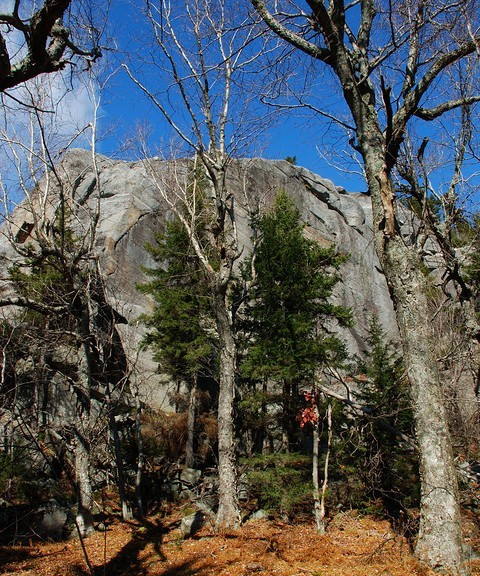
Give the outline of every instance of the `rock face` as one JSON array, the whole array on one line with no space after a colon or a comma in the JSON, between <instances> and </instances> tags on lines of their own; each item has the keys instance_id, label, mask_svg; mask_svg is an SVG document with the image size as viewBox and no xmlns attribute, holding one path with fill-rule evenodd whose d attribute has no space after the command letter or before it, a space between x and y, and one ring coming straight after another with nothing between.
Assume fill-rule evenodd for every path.
<instances>
[{"instance_id":1,"label":"rock face","mask_svg":"<svg viewBox=\"0 0 480 576\"><path fill-rule=\"evenodd\" d=\"M397 335L395 316L385 280L375 253L372 238L372 217L369 196L349 193L306 169L292 165L285 161L254 160L235 161L231 168L231 188L235 194L236 217L240 241L247 255L251 242L246 206L257 206L262 212L272 205L277 191L284 190L294 200L306 225L306 235L325 245L335 244L341 252L349 255L348 262L341 268L341 281L338 285L336 299L354 311L355 326L343 333L351 353L359 353L372 312L376 314L386 330L394 339ZM136 355L144 330L137 320L141 313L151 309L152 302L136 290L136 285L147 280L141 268L154 265L144 247L146 242L152 241L154 232L161 229L163 221L169 217L169 210L161 192L163 184L154 181L150 175L152 166L168 180L169 165L159 160L131 162L118 161L98 156L96 163L101 192L100 213L96 235L96 244L108 290L109 303L129 321L120 328L126 354ZM91 154L80 149L68 153L58 171L69 182L76 209L77 227L86 229L89 216L96 202L94 193L96 180ZM143 397L152 406L166 408L166 386L148 352L141 352L135 367L135 376ZM14 227L18 231L32 220L31 209L22 205L13 216ZM7 240L0 240L0 249L7 262L16 257Z\"/></svg>"}]
</instances>

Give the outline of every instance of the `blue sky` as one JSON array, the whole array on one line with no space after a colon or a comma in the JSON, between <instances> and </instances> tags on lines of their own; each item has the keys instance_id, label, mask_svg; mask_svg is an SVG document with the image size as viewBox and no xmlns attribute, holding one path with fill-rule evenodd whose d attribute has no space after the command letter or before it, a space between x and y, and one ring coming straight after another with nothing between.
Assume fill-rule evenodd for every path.
<instances>
[{"instance_id":1,"label":"blue sky","mask_svg":"<svg viewBox=\"0 0 480 576\"><path fill-rule=\"evenodd\" d=\"M137 127L142 127L150 133L150 152L158 156L169 149L172 134L158 110L154 108L122 68L122 62L149 55L154 45L148 37L152 30L142 11L146 0L113 0L110 7L104 55L92 68L101 76L109 77L101 96L100 123L100 139L97 143L97 150L109 156L125 159L137 159L143 157L138 148ZM351 192L364 192L366 188L359 163L354 161L354 153L347 140L355 134L352 129L348 135L339 125L328 123L317 114L304 109L278 115L273 123L258 133L247 155L275 159L296 158L298 163ZM282 84L282 88L303 96L309 103L338 117L347 124L351 122L337 82L325 67L293 50L282 62L282 72L286 66L290 84ZM51 134L56 148L62 148L70 136L86 126L91 118L91 101L89 91L80 82L72 87L70 69L66 68L63 74L38 79L40 86L51 84L52 104L45 107L56 111L56 125ZM452 144L456 137L455 118L444 116L435 132L431 123L420 121L411 123L411 133L415 139L412 149L427 135L430 139L427 149L428 159L435 172L430 176L436 191L446 192L452 173ZM461 192L462 205L469 211L479 211L480 172L477 157L472 155L464 171L466 179ZM4 153L0 159L0 168L3 183L12 188L12 198L18 198L15 162ZM3 125L23 136L26 119L18 110L16 115L6 113ZM158 84L157 71L152 69L146 77L152 85ZM251 102L254 107L258 101L257 87L250 89ZM5 10L11 9L14 0L0 0L0 5ZM237 0L238 14L245 14L239 6L247 7L250 0ZM475 123L480 123L480 104L472 112ZM177 14L181 13L182 0L172 0ZM172 97L172 91L164 92L161 98ZM79 139L72 145L81 146L83 142ZM443 98L443 85L438 95ZM70 88L65 95L65 86ZM21 87L18 96L22 99ZM8 39L15 42L15 37Z\"/></svg>"},{"instance_id":2,"label":"blue sky","mask_svg":"<svg viewBox=\"0 0 480 576\"><path fill-rule=\"evenodd\" d=\"M342 173L330 166L321 156L317 149L324 150L325 130L320 120L315 119L312 115L308 117L303 113L281 115L261 136L253 148L253 154L273 159L283 159L288 156L297 158L297 164L306 167L350 191L365 191L366 187L362 178L355 174ZM168 140L171 134L160 115L148 102L141 92L128 77L124 70L119 69L109 82L102 98L102 127L109 130L108 136L99 142L99 150L108 155L125 154L118 151L124 141L134 136L137 126L144 126L155 134L153 140L160 144L162 140ZM112 66L119 66L128 53L137 49L146 35L145 20L135 6L142 3L138 0L133 4L126 0L118 0L112 3L109 26L112 37L118 45L119 51L108 55ZM135 150L130 148L126 155L135 157ZM145 41L144 50L149 51L149 44Z\"/></svg>"},{"instance_id":3,"label":"blue sky","mask_svg":"<svg viewBox=\"0 0 480 576\"><path fill-rule=\"evenodd\" d=\"M98 149L105 154L133 158L138 154L135 149L135 133L139 125L151 132L152 149L160 147L171 138L171 133L158 111L154 109L121 68L121 63L136 50L146 55L152 48L147 38L150 28L140 11L144 0L116 0L112 3L109 20L110 44L116 43L118 50L107 53L108 63L119 71L110 79L102 97L102 127L109 133L99 144ZM360 174L361 168L352 161L353 152L347 141L343 130L327 124L320 118L312 113L308 115L304 110L279 117L260 137L252 148L252 155L275 159L282 159L295 156L299 165L304 166L352 192L366 191L366 185ZM335 114L340 114L345 105L338 96L336 84L322 66L302 61L297 52L290 61L290 70L297 75L298 82L308 84L309 97L320 107L326 107ZM443 169L441 159L435 182L439 184L448 171L444 169L448 162L447 152L442 149L449 136L448 124L441 134L434 135L429 125L423 122L417 125L419 142L426 134L431 140L428 151L444 159ZM125 141L130 141L131 146L124 152L119 150ZM304 81L304 65L308 68L308 79ZM470 172L477 170L475 164Z\"/></svg>"},{"instance_id":4,"label":"blue sky","mask_svg":"<svg viewBox=\"0 0 480 576\"><path fill-rule=\"evenodd\" d=\"M103 135L96 148L106 155L129 159L142 157L136 147L138 126L142 127L151 134L150 142L152 152L160 155L171 139L172 134L158 110L154 109L143 94L122 69L122 63L137 52L136 58L149 55L153 45L148 37L152 29L142 12L146 0L113 0L111 4L105 41L104 57L95 64L94 69L110 76L102 95L100 131ZM281 115L267 128L261 129L247 155L276 159L296 157L298 164L306 167L352 192L366 191L359 164L354 162L354 153L347 141L355 132L346 133L339 127L303 109ZM325 67L296 51L291 51L291 56L283 60L290 78L282 87L291 93L302 94L308 102L338 117L347 124L351 122L336 81ZM431 139L426 151L435 170L432 179L436 190L445 191L452 172L452 143L457 135L451 118L445 116L438 124L440 129L434 132L432 123L418 121L413 124L414 150L426 135ZM57 111L57 131L64 133L69 125L73 127L72 133L89 122L89 92L80 84L64 96L64 87L70 83L70 68L61 75L53 75L47 80L52 83L53 101L58 97L58 103L50 107ZM480 187L480 174L477 157L472 157L464 172L470 181L465 189L469 193L468 204L478 210L477 191ZM237 14L244 14L249 4L249 0L236 0ZM181 0L172 0L176 17L184 4ZM0 0L0 6L7 11L13 4L13 0ZM480 105L474 109L474 122L480 122ZM258 102L256 89L251 89L252 103ZM153 70L148 81L155 84L157 72ZM8 174L4 158L0 163L0 169ZM444 86L439 86L438 95L443 98ZM353 8L352 19L357 17ZM232 0L225 0L226 7ZM78 139L74 145L82 145ZM16 115L15 122L22 120Z\"/></svg>"},{"instance_id":5,"label":"blue sky","mask_svg":"<svg viewBox=\"0 0 480 576\"><path fill-rule=\"evenodd\" d=\"M283 159L296 156L297 164L315 172L352 192L363 192L366 188L363 179L352 171L351 175L343 173L329 165L321 156L317 149L321 149L322 138L318 135L323 131L320 123L291 115L278 120L264 135L262 142L258 142L258 151L254 154L269 159ZM114 81L117 93L112 93L102 107L103 127L111 126L110 135L99 143L99 149L103 154L123 156L123 152L117 150L124 140L134 135L136 125L149 126L153 130L156 124L164 124L158 114L131 83L124 73L120 72L118 78ZM130 150L126 155L135 157L135 151ZM169 132L165 126L164 137L168 138Z\"/></svg>"}]
</instances>

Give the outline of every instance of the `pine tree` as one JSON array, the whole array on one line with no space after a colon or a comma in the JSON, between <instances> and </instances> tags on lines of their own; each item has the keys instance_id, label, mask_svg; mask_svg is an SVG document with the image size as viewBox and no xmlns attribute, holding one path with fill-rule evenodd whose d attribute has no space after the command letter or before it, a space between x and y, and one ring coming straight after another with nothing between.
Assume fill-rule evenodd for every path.
<instances>
[{"instance_id":1,"label":"pine tree","mask_svg":"<svg viewBox=\"0 0 480 576\"><path fill-rule=\"evenodd\" d=\"M156 300L153 314L142 317L150 330L143 343L153 348L155 360L176 380L190 382L193 377L203 372L208 372L213 350L212 326L208 295L202 271L190 246L187 233L179 220L167 222L164 232L155 234L155 245L147 244L146 249L160 266L144 269L151 281L138 287L141 292L151 295Z\"/></svg>"},{"instance_id":2,"label":"pine tree","mask_svg":"<svg viewBox=\"0 0 480 576\"><path fill-rule=\"evenodd\" d=\"M395 517L408 506L416 505L419 494L418 463L416 454L410 445L403 441L401 436L413 438L413 417L403 363L397 352L394 344L387 336L377 317L372 316L366 341L368 348L358 366L358 371L363 377L358 379L358 398L366 409L365 414L356 424L357 430L357 454L362 454L363 460L358 467L359 474L365 483L369 498L380 499L386 512Z\"/></svg>"},{"instance_id":3,"label":"pine tree","mask_svg":"<svg viewBox=\"0 0 480 576\"><path fill-rule=\"evenodd\" d=\"M322 365L336 363L346 355L342 341L325 328L334 320L346 326L351 322L350 312L345 308L331 303L332 292L338 280L336 270L344 258L336 254L334 247L324 248L305 237L299 212L288 195L282 192L277 195L273 210L258 219L256 224L260 237L258 248L255 255L255 279L247 314L247 328L249 340L242 368L243 374L249 378L258 381L269 379L282 385L283 423L286 448L290 449L294 446L297 426L295 420L299 405L299 385L304 384L311 385L316 371Z\"/></svg>"},{"instance_id":4,"label":"pine tree","mask_svg":"<svg viewBox=\"0 0 480 576\"><path fill-rule=\"evenodd\" d=\"M144 345L151 347L154 353L154 358L165 372L176 382L178 389L183 382L187 385L190 398L189 402L188 435L186 449L186 463L190 466L194 464L193 443L198 379L202 376L213 376L216 341L210 298L202 269L190 244L187 232L181 221L177 218L166 223L164 232L155 234L155 245L147 244L147 250L158 264L157 268L148 268L144 270L152 281L137 287L140 291L153 297L156 304L152 313L142 318L149 330L144 340Z\"/></svg>"}]
</instances>

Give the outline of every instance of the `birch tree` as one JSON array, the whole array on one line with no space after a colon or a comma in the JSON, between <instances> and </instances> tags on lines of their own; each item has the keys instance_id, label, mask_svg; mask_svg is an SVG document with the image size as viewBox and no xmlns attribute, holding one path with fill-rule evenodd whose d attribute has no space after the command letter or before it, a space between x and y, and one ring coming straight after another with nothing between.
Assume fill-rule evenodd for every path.
<instances>
[{"instance_id":1,"label":"birch tree","mask_svg":"<svg viewBox=\"0 0 480 576\"><path fill-rule=\"evenodd\" d=\"M234 416L234 409L237 363L237 348L235 338L235 319L237 308L234 296L235 264L241 255L236 226L236 202L242 199L241 191L233 189L229 177L232 157L244 150L264 125L264 119L253 118L252 66L262 53L263 46L258 37L258 32L239 11L227 10L224 3L216 0L178 2L146 2L146 9L153 33L152 60L144 62L143 72L126 65L127 72L160 113L179 141L184 153L195 156L193 161L177 161L166 179L154 161L147 162L151 173L166 201L185 227L191 244L202 267L211 296L219 347L218 447L219 505L216 522L218 529L236 526L240 521L237 493ZM206 224L200 238L195 201L199 186L204 187L205 202L200 216ZM153 70L158 76L156 85Z\"/></svg>"},{"instance_id":2,"label":"birch tree","mask_svg":"<svg viewBox=\"0 0 480 576\"><path fill-rule=\"evenodd\" d=\"M360 157L372 200L375 244L392 296L401 333L406 367L410 383L420 457L422 484L420 528L416 551L419 558L431 566L455 574L468 574L463 552L457 480L441 382L433 347L427 291L427 280L422 270L421 247L417 236L404 237L400 234L393 176L409 127L426 136L426 123L444 120L461 107L472 106L480 100L476 83L478 75L470 75L468 93L459 94L451 80L455 77L455 70L464 70L478 59L478 9L475 2L432 2L428 0L409 0L393 3L369 0L346 4L343 0L270 3L264 0L251 0L253 6L274 33L316 62L323 73L332 73L345 114L319 109L318 113L331 120L339 120L349 132L351 144ZM421 156L422 148L420 142L415 150Z\"/></svg>"}]
</instances>

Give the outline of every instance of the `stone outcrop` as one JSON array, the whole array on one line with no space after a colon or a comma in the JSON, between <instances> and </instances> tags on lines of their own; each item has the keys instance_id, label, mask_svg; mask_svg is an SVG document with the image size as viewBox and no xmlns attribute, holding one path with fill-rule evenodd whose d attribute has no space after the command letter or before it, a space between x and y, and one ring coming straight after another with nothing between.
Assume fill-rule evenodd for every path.
<instances>
[{"instance_id":1,"label":"stone outcrop","mask_svg":"<svg viewBox=\"0 0 480 576\"><path fill-rule=\"evenodd\" d=\"M354 311L355 326L344 333L350 352L357 353L361 350L370 317L375 312L388 333L395 339L397 332L394 312L384 277L373 247L370 198L366 194L350 193L306 169L281 161L253 160L234 161L230 170L231 188L235 194L235 210L240 241L247 255L251 244L247 205L266 210L272 205L277 191L284 190L293 198L306 225L306 235L325 245L335 244L340 252L350 255L343 267L335 298ZM144 330L137 317L151 309L152 302L135 288L146 279L141 267L154 265L143 245L153 239L153 234L169 216L169 211L161 192L161 185L152 180L150 168L154 166L156 171L168 175L169 165L159 160L125 162L97 156L97 169L101 191L100 216L96 232L96 249L99 253L110 305L129 322L119 327L127 355L136 356ZM75 208L77 235L88 228L88 222L96 203L96 174L92 166L91 154L82 150L74 150L67 154L59 169L60 177L68 181ZM141 352L135 364L135 375L144 399L155 407L165 406L166 385L147 352ZM31 208L23 204L13 216L14 234L20 242L22 226L28 232L28 223L32 221ZM0 249L7 264L16 257L7 240L1 240Z\"/></svg>"}]
</instances>

